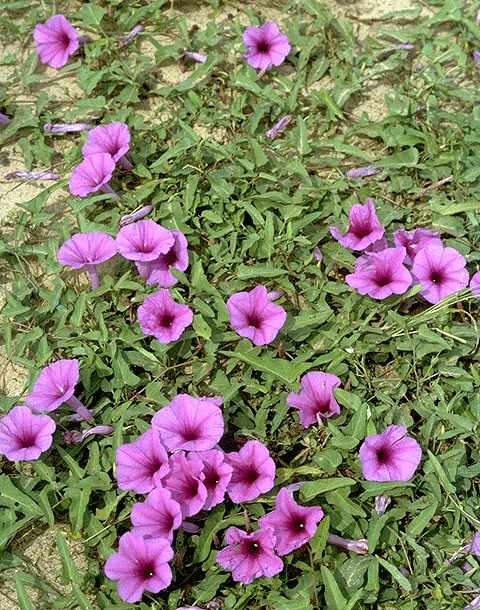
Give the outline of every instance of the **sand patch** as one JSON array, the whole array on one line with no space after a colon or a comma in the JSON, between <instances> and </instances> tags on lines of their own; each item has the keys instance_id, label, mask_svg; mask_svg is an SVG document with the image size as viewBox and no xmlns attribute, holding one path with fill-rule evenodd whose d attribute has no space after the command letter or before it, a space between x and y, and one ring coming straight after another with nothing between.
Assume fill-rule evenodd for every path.
<instances>
[{"instance_id":1,"label":"sand patch","mask_svg":"<svg viewBox=\"0 0 480 610\"><path fill-rule=\"evenodd\" d=\"M81 542L73 540L70 532L66 526L55 526L44 531L23 545L22 535L15 543L15 552L24 558L24 564L17 569L6 570L0 574L0 610L15 610L19 608L16 592L14 578L15 572L19 570L33 576L41 581L43 589L27 586L26 589L32 603L36 608L52 609L56 597L71 595L71 586L65 583L62 574L63 569L56 542L56 536L59 531L63 534L71 557L79 574L85 573L88 567L88 563L84 548ZM90 603L97 608L91 598ZM75 605L70 607L79 608Z\"/></svg>"}]
</instances>

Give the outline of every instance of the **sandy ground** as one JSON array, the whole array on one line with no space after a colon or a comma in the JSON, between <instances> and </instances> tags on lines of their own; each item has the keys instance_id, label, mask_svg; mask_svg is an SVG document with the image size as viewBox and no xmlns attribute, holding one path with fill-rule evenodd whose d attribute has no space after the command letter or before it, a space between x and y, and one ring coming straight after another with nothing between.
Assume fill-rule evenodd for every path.
<instances>
[{"instance_id":1,"label":"sandy ground","mask_svg":"<svg viewBox=\"0 0 480 610\"><path fill-rule=\"evenodd\" d=\"M386 23L381 21L382 16L396 10L405 10L419 6L415 0L384 0L381 4L376 0L347 0L337 1L327 0L329 6L337 16L351 21L361 39L374 34L377 29L385 27ZM11 222L18 203L29 201L51 183L31 183L5 181L4 174L22 168L22 153L18 145L12 144L0 150L0 233L2 221ZM27 563L38 577L47 582L63 595L68 592L61 575L62 569L55 543L55 530L50 529L40 533L28 544L21 548ZM173 3L174 8L169 13L186 16L190 26L195 25L203 27L213 18L217 21L228 19L237 19L244 24L248 24L248 19L238 8L243 2L231 7L227 15L215 13L210 8L199 10L197 2L183 2L179 0ZM0 393L10 396L20 396L27 379L26 371L8 361L0 345ZM384 84L377 84L352 112L359 117L365 112L373 120L380 120L386 115L385 96L390 88ZM59 81L54 81L42 89L60 100L71 100L83 96L72 75ZM11 579L13 571L0 573L0 610L18 610L19 606L16 599L15 586ZM187 77L177 64L162 67L162 77L167 83L175 84ZM79 570L85 569L86 559L79 542L74 543L69 536L68 530L64 529L70 550ZM34 606L40 608L50 608L49 601L36 590L28 588ZM0 57L13 51L19 54L19 66L30 52L29 48L15 49L0 46ZM285 17L280 9L263 10L257 7L266 18L282 23ZM14 66L0 66L0 82L12 81ZM194 129L202 137L212 137L211 130L207 126L195 125ZM150 100L142 114L158 113L154 101ZM33 103L36 95L32 93L18 98L23 104ZM63 201L68 194L60 190L54 194L54 201ZM212 136L221 142L226 136L225 131L220 131ZM152 54L154 49L145 42L141 52ZM45 69L46 80L55 77L54 71ZM61 138L54 145L61 152ZM2 287L0 287L0 307L2 302ZM328 79L322 85L328 87Z\"/></svg>"}]
</instances>

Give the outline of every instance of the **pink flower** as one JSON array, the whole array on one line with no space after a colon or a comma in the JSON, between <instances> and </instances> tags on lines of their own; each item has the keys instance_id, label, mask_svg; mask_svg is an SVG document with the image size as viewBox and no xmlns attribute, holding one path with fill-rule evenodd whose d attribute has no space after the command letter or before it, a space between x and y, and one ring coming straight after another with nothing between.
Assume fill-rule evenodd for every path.
<instances>
[{"instance_id":1,"label":"pink flower","mask_svg":"<svg viewBox=\"0 0 480 610\"><path fill-rule=\"evenodd\" d=\"M349 215L349 226L346 234L342 235L338 229L334 226L330 228L331 235L340 243L345 247L354 250L364 250L371 244L382 238L384 234L384 229L377 216L373 199L368 199L364 205L360 204L354 204L351 209Z\"/></svg>"},{"instance_id":2,"label":"pink flower","mask_svg":"<svg viewBox=\"0 0 480 610\"><path fill-rule=\"evenodd\" d=\"M277 25L272 22L267 22L260 27L253 26L247 27L243 35L243 41L247 51L245 58L248 64L252 67L259 70L265 70L283 63L291 49L287 36L281 33Z\"/></svg>"},{"instance_id":3,"label":"pink flower","mask_svg":"<svg viewBox=\"0 0 480 610\"><path fill-rule=\"evenodd\" d=\"M275 464L271 457L267 448L260 441L248 441L238 452L234 452L226 454L226 461L233 467L232 477L227 492L233 502L238 503L254 500L260 495L269 491L273 488L276 470Z\"/></svg>"},{"instance_id":4,"label":"pink flower","mask_svg":"<svg viewBox=\"0 0 480 610\"><path fill-rule=\"evenodd\" d=\"M388 240L384 237L380 239L371 244L365 249L365 253L374 252L382 252L388 248L389 248Z\"/></svg>"},{"instance_id":5,"label":"pink flower","mask_svg":"<svg viewBox=\"0 0 480 610\"><path fill-rule=\"evenodd\" d=\"M69 187L71 194L81 197L85 197L94 192L101 190L111 192L107 184L111 180L113 172L115 168L115 162L109 154L103 153L88 155L79 165L75 167L71 175L69 183Z\"/></svg>"},{"instance_id":6,"label":"pink flower","mask_svg":"<svg viewBox=\"0 0 480 610\"><path fill-rule=\"evenodd\" d=\"M203 465L204 478L203 482L207 490L207 499L204 506L204 510L209 510L224 501L226 491L231 480L233 469L225 460L225 454L219 450L214 449L207 451L203 451L197 454Z\"/></svg>"},{"instance_id":7,"label":"pink flower","mask_svg":"<svg viewBox=\"0 0 480 610\"><path fill-rule=\"evenodd\" d=\"M427 246L432 245L442 246L442 242L437 233L435 233L427 229L418 228L410 231L402 230L395 231L393 235L395 244L398 247L405 247L406 251L405 264L412 264L415 257L421 249Z\"/></svg>"},{"instance_id":8,"label":"pink flower","mask_svg":"<svg viewBox=\"0 0 480 610\"><path fill-rule=\"evenodd\" d=\"M116 477L119 488L123 490L130 490L140 494L148 493L156 487L161 485L163 480L170 471L166 450L162 444L157 430L150 428L135 441L131 443L121 445L116 452Z\"/></svg>"},{"instance_id":9,"label":"pink flower","mask_svg":"<svg viewBox=\"0 0 480 610\"><path fill-rule=\"evenodd\" d=\"M162 254L166 254L175 243L175 239L171 232L166 229L152 220L143 220L127 225L121 228L116 238L117 246L120 253L124 258L135 261L143 262L154 261Z\"/></svg>"},{"instance_id":10,"label":"pink flower","mask_svg":"<svg viewBox=\"0 0 480 610\"><path fill-rule=\"evenodd\" d=\"M188 251L188 243L183 233L179 231L173 230L169 233L174 237L174 241L167 253L161 254L155 260L147 262L136 262L137 269L141 277L147 280L147 284L156 284L162 288L168 288L174 286L178 281L176 277L170 272L172 268L181 271L185 271L188 267L189 262Z\"/></svg>"},{"instance_id":11,"label":"pink flower","mask_svg":"<svg viewBox=\"0 0 480 610\"><path fill-rule=\"evenodd\" d=\"M87 139L82 148L82 153L85 158L93 154L104 153L110 154L114 162L119 162L129 150L130 138L130 134L128 126L124 123L119 122L115 122L110 124L97 126L88 133Z\"/></svg>"},{"instance_id":12,"label":"pink flower","mask_svg":"<svg viewBox=\"0 0 480 610\"><path fill-rule=\"evenodd\" d=\"M420 445L411 437L407 436L407 429L403 426L389 425L383 433L366 437L360 448L359 452L363 475L367 480L380 482L395 481L407 481L411 479L421 460L422 452Z\"/></svg>"},{"instance_id":13,"label":"pink flower","mask_svg":"<svg viewBox=\"0 0 480 610\"><path fill-rule=\"evenodd\" d=\"M145 501L141 503L137 503L132 506L131 518L134 533L144 537L164 538L171 543L173 539L173 532L180 527L182 523L182 512L179 504L172 498L169 490L165 488L155 488L150 492Z\"/></svg>"},{"instance_id":14,"label":"pink flower","mask_svg":"<svg viewBox=\"0 0 480 610\"><path fill-rule=\"evenodd\" d=\"M271 577L281 572L283 568L283 562L274 552L276 540L274 532L271 528L261 529L249 534L235 527L231 527L226 531L225 540L227 546L216 554L216 562L226 570L231 572L233 580L248 584L261 577Z\"/></svg>"},{"instance_id":15,"label":"pink flower","mask_svg":"<svg viewBox=\"0 0 480 610\"><path fill-rule=\"evenodd\" d=\"M480 271L475 273L472 277L470 281L470 288L475 295L479 297L480 297Z\"/></svg>"},{"instance_id":16,"label":"pink flower","mask_svg":"<svg viewBox=\"0 0 480 610\"><path fill-rule=\"evenodd\" d=\"M31 409L37 412L49 412L55 410L65 403L75 410L82 419L91 420L93 417L91 413L74 395L75 387L79 380L79 361L75 359L63 359L55 362L42 369L30 393L26 398L26 403Z\"/></svg>"},{"instance_id":17,"label":"pink flower","mask_svg":"<svg viewBox=\"0 0 480 610\"><path fill-rule=\"evenodd\" d=\"M387 248L381 252L367 253L358 259L355 268L354 273L347 275L345 279L349 285L363 295L368 295L373 298L379 300L385 299L393 294L402 294L407 291L412 282L412 277L410 273L403 264L406 254L406 250L402 247L396 248Z\"/></svg>"},{"instance_id":18,"label":"pink flower","mask_svg":"<svg viewBox=\"0 0 480 610\"><path fill-rule=\"evenodd\" d=\"M466 260L455 248L431 245L424 248L416 255L411 272L421 285L423 289L420 294L430 303L437 303L447 296L460 290L468 286L469 280L469 276L468 272L465 268L466 264Z\"/></svg>"},{"instance_id":19,"label":"pink flower","mask_svg":"<svg viewBox=\"0 0 480 610\"><path fill-rule=\"evenodd\" d=\"M169 586L172 580L172 574L168 563L173 557L173 551L168 541L160 538L146 539L132 532L127 532L119 539L119 551L108 558L105 565L105 574L110 580L117 581L117 587L118 593L122 600L128 603L134 603L140 601L145 591L156 593Z\"/></svg>"},{"instance_id":20,"label":"pink flower","mask_svg":"<svg viewBox=\"0 0 480 610\"><path fill-rule=\"evenodd\" d=\"M191 453L187 457L184 452L179 452L170 457L170 473L163 484L171 493L172 497L181 507L183 518L192 516L198 513L204 506L207 499L207 491L204 482L203 463L196 454Z\"/></svg>"},{"instance_id":21,"label":"pink flower","mask_svg":"<svg viewBox=\"0 0 480 610\"><path fill-rule=\"evenodd\" d=\"M234 294L228 299L227 304L231 324L234 329L240 336L249 338L256 346L266 345L272 342L276 337L279 331L285 323L287 316L286 312L282 307L271 302L270 295L264 286L260 285L247 292L239 292Z\"/></svg>"},{"instance_id":22,"label":"pink flower","mask_svg":"<svg viewBox=\"0 0 480 610\"><path fill-rule=\"evenodd\" d=\"M37 460L41 454L50 448L52 444L56 425L53 419L46 415L34 415L26 406L16 406L8 413L0 419L0 455L4 455L9 461L30 461Z\"/></svg>"},{"instance_id":23,"label":"pink flower","mask_svg":"<svg viewBox=\"0 0 480 610\"><path fill-rule=\"evenodd\" d=\"M480 557L480 532L476 532L471 542L468 546L468 552L473 555Z\"/></svg>"},{"instance_id":24,"label":"pink flower","mask_svg":"<svg viewBox=\"0 0 480 610\"><path fill-rule=\"evenodd\" d=\"M57 256L58 262L62 265L71 267L76 269L85 268L90 277L91 283L93 289L98 288L100 284L97 268L98 265L108 260L117 254L117 248L114 238L103 232L89 232L76 234L66 241L59 250Z\"/></svg>"},{"instance_id":25,"label":"pink flower","mask_svg":"<svg viewBox=\"0 0 480 610\"><path fill-rule=\"evenodd\" d=\"M153 416L151 425L158 430L163 443L169 451L183 450L188 451L205 451L213 448L221 438L224 432L224 423L222 411L219 407L223 403L223 398L210 398L206 397L196 398L186 394L180 394Z\"/></svg>"},{"instance_id":26,"label":"pink flower","mask_svg":"<svg viewBox=\"0 0 480 610\"><path fill-rule=\"evenodd\" d=\"M142 305L138 308L137 317L142 330L145 335L152 335L161 343L165 344L178 340L181 336L186 328L192 324L193 318L193 312L187 305L175 303L167 289L162 289L146 297Z\"/></svg>"},{"instance_id":27,"label":"pink flower","mask_svg":"<svg viewBox=\"0 0 480 610\"><path fill-rule=\"evenodd\" d=\"M298 410L301 424L306 428L316 423L321 419L327 418L340 413L340 407L335 399L333 391L341 384L341 380L334 375L328 373L318 372L309 372L300 379L301 389L299 393L291 393L288 395L287 402L289 406Z\"/></svg>"},{"instance_id":28,"label":"pink flower","mask_svg":"<svg viewBox=\"0 0 480 610\"><path fill-rule=\"evenodd\" d=\"M41 63L50 65L52 67L58 69L62 67L67 63L70 56L78 50L79 46L79 38L76 30L62 14L50 17L44 24L36 24L33 35L36 45L36 49Z\"/></svg>"},{"instance_id":29,"label":"pink flower","mask_svg":"<svg viewBox=\"0 0 480 610\"><path fill-rule=\"evenodd\" d=\"M275 510L269 513L260 519L260 524L262 528L266 528L270 527L275 533L276 539L276 550L279 556L286 555L299 548L311 539L315 534L318 524L325 514L320 506L312 507L305 507L296 503L291 492L284 488L278 493L275 506Z\"/></svg>"}]
</instances>

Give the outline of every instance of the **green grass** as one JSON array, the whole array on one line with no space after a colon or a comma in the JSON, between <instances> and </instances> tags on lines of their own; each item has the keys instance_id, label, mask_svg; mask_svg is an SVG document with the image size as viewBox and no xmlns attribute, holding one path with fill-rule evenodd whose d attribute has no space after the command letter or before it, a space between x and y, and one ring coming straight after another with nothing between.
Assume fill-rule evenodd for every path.
<instances>
[{"instance_id":1,"label":"green grass","mask_svg":"<svg viewBox=\"0 0 480 610\"><path fill-rule=\"evenodd\" d=\"M169 2L98 0L69 11L67 3L33 3L20 0L1 3L0 39L29 49L22 64L13 53L2 60L12 66L10 80L0 84L0 105L16 119L0 132L0 147L19 142L28 168L57 168L65 178L27 203L0 235L0 276L13 285L2 314L3 339L9 359L35 373L56 357L79 357L84 398L115 430L114 435L63 449L60 434L53 450L30 471L4 461L0 463L0 570L19 565L15 536L40 524L67 523L78 540L84 540L90 569L77 575L61 539L58 550L73 586L73 598L51 594L49 608L90 608L93 598L99 608L126 608L102 573L103 563L126 528L133 495L118 492L112 470L115 448L145 430L152 414L178 392L224 395L228 435L265 441L278 464L278 483L307 480L319 483L308 498L323 507L327 516L310 546L288 557L282 575L247 586L235 585L213 561L228 523L243 519L243 511L230 504L214 509L200 535L178 535L174 584L159 596L146 596L138 608L168 609L219 600L225 609L285 610L381 608L398 610L463 608L480 590L479 562L472 557L468 574L444 562L480 528L478 423L480 418L478 302L466 291L434 307L406 295L379 303L353 293L343 280L355 259L329 236L329 225L344 223L351 204L373 196L389 235L398 225L432 227L467 257L471 273L480 265L480 136L479 71L471 58L480 41L473 3L454 0L419 3L417 8L379 21L369 37L358 40L355 21L337 20L326 3L304 0L283 4L283 26L294 48L285 64L259 78L242 60L241 24L221 2L197 2L220 16L217 23L194 29L195 10L186 17L168 17ZM195 310L195 322L178 343L166 347L141 336L135 311L149 290L127 261L116 260L95 293L55 262L58 246L75 231L103 230L115 234L121 214L153 202L155 221L184 232L190 243L191 265L173 292ZM66 136L74 145L63 155L54 150L54 137L41 133L44 122L125 120L131 129L134 170L111 183L122 196L118 204L106 196L67 198L64 205L49 206L49 199L79 161L82 136ZM75 76L84 94L80 100L60 101L41 89L50 79L36 62L30 35L35 24L60 10L93 41L63 71ZM392 485L364 482L357 459L360 440L391 423L403 423L422 446L425 459L412 482ZM254 348L231 331L224 303L230 294L258 283L283 292L289 319L274 347ZM328 370L342 378L342 414L323 428L300 429L296 415L286 408L286 396L306 369ZM186 48L208 53L207 64L189 65L176 86L161 79ZM325 545L327 530L351 538L368 538L370 554L361 558ZM382 83L388 87L385 118L378 121L354 110ZM346 170L370 163L384 168L378 176L356 181L343 177ZM293 124L273 143L263 133L285 113L294 116ZM147 30L129 46L119 51L118 38L142 20ZM383 491L394 500L383 517L373 514L374 497ZM255 23L270 3L236 3ZM274 497L271 493L248 507L252 520L267 511ZM6 412L21 397L1 396L0 411ZM413 42L415 51L391 50L399 42ZM28 593L20 580L18 595L28 609ZM35 104L16 103L19 95L34 96ZM319 265L312 254L317 244L325 257ZM454 177L439 188L427 188L447 176ZM149 42L156 56L139 52Z\"/></svg>"}]
</instances>

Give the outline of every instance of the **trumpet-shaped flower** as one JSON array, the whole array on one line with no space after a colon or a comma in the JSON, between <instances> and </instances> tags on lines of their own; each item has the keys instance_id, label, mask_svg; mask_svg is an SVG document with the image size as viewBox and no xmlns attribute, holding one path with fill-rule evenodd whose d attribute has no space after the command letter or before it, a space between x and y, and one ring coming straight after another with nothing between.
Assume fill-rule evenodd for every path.
<instances>
[{"instance_id":1,"label":"trumpet-shaped flower","mask_svg":"<svg viewBox=\"0 0 480 610\"><path fill-rule=\"evenodd\" d=\"M56 425L53 419L46 415L34 415L26 406L16 406L8 413L0 419L0 455L4 455L9 461L28 461L37 460L41 454L50 448L52 444Z\"/></svg>"},{"instance_id":2,"label":"trumpet-shaped flower","mask_svg":"<svg viewBox=\"0 0 480 610\"><path fill-rule=\"evenodd\" d=\"M183 517L189 517L198 513L204 506L207 499L207 491L203 482L205 477L203 471L203 463L197 455L192 453L187 456L184 452L179 452L170 457L170 473L163 484L170 492L174 500L180 505Z\"/></svg>"},{"instance_id":3,"label":"trumpet-shaped flower","mask_svg":"<svg viewBox=\"0 0 480 610\"><path fill-rule=\"evenodd\" d=\"M117 248L114 238L103 232L76 233L62 245L59 250L57 256L58 262L62 265L71 267L77 269L84 268L89 275L91 282L92 288L98 288L100 284L97 267L100 264L111 258L117 254Z\"/></svg>"},{"instance_id":4,"label":"trumpet-shaped flower","mask_svg":"<svg viewBox=\"0 0 480 610\"><path fill-rule=\"evenodd\" d=\"M69 183L69 188L71 193L80 197L85 197L92 193L102 190L108 192L112 192L108 184L112 177L115 167L115 163L110 154L104 153L91 154L83 160L72 172Z\"/></svg>"},{"instance_id":5,"label":"trumpet-shaped flower","mask_svg":"<svg viewBox=\"0 0 480 610\"><path fill-rule=\"evenodd\" d=\"M44 24L36 24L33 35L36 45L36 49L41 63L47 64L56 69L63 67L68 61L70 56L78 50L79 46L79 37L76 30L62 14L58 14L48 19Z\"/></svg>"},{"instance_id":6,"label":"trumpet-shaped flower","mask_svg":"<svg viewBox=\"0 0 480 610\"><path fill-rule=\"evenodd\" d=\"M279 331L285 323L287 315L282 307L271 302L272 296L264 286L259 285L250 291L235 293L228 299L227 304L231 325L240 336L249 338L257 346L269 344L275 339Z\"/></svg>"},{"instance_id":7,"label":"trumpet-shaped flower","mask_svg":"<svg viewBox=\"0 0 480 610\"><path fill-rule=\"evenodd\" d=\"M136 266L140 276L147 280L147 284L156 284L161 288L168 288L174 286L178 281L176 277L172 274L171 269L176 269L180 271L185 271L188 267L189 262L188 253L188 243L183 233L179 231L173 230L169 232L174 238L174 242L166 254L160 254L158 258L152 261L143 262L137 261Z\"/></svg>"},{"instance_id":8,"label":"trumpet-shaped flower","mask_svg":"<svg viewBox=\"0 0 480 610\"><path fill-rule=\"evenodd\" d=\"M158 430L163 443L169 451L183 450L188 451L205 451L213 448L221 438L224 432L224 423L222 411L219 407L223 402L221 398L210 398L206 397L196 398L186 394L180 394L153 416L151 425Z\"/></svg>"},{"instance_id":9,"label":"trumpet-shaped flower","mask_svg":"<svg viewBox=\"0 0 480 610\"><path fill-rule=\"evenodd\" d=\"M169 586L172 580L172 573L168 563L173 557L173 551L168 541L161 538L154 538L146 539L132 532L127 532L120 537L119 544L119 550L108 558L105 567L105 574L110 580L117 581L117 587L118 593L122 600L128 603L134 603L140 601L145 591L156 593Z\"/></svg>"},{"instance_id":10,"label":"trumpet-shaped flower","mask_svg":"<svg viewBox=\"0 0 480 610\"><path fill-rule=\"evenodd\" d=\"M320 506L312 507L308 507L302 506L295 502L292 493L285 488L280 490L276 500L275 510L269 513L260 519L260 524L262 528L270 527L275 532L276 540L276 551L281 556L286 555L302 546L314 536L317 529L317 525L324 516L324 513Z\"/></svg>"},{"instance_id":11,"label":"trumpet-shaped flower","mask_svg":"<svg viewBox=\"0 0 480 610\"><path fill-rule=\"evenodd\" d=\"M421 285L423 289L420 294L429 302L434 304L440 301L449 295L467 287L469 282L469 275L466 269L466 260L457 250L451 247L446 247L435 245L429 245L418 252L414 260L412 268L412 273Z\"/></svg>"},{"instance_id":12,"label":"trumpet-shaped flower","mask_svg":"<svg viewBox=\"0 0 480 610\"><path fill-rule=\"evenodd\" d=\"M406 428L402 426L389 425L383 433L366 437L359 451L363 474L366 480L381 482L392 481L407 481L411 479L421 460L422 450L416 440L408 436Z\"/></svg>"},{"instance_id":13,"label":"trumpet-shaped flower","mask_svg":"<svg viewBox=\"0 0 480 610\"><path fill-rule=\"evenodd\" d=\"M226 547L217 553L216 562L232 574L232 578L236 581L248 584L261 577L271 577L281 572L283 568L283 562L275 553L276 538L273 528L262 528L250 534L235 527L230 527L226 532L225 537Z\"/></svg>"},{"instance_id":14,"label":"trumpet-shaped flower","mask_svg":"<svg viewBox=\"0 0 480 610\"><path fill-rule=\"evenodd\" d=\"M354 250L365 250L367 247L383 237L384 233L384 229L377 216L373 199L368 199L365 204L354 204L350 210L349 217L349 226L346 234L342 235L336 227L331 227L330 232L333 237L345 247Z\"/></svg>"},{"instance_id":15,"label":"trumpet-shaped flower","mask_svg":"<svg viewBox=\"0 0 480 610\"><path fill-rule=\"evenodd\" d=\"M233 502L237 503L249 501L253 500L260 495L269 491L273 488L276 470L275 464L271 457L267 448L260 441L249 441L237 452L228 453L226 456L227 461L233 469L231 480L227 492Z\"/></svg>"},{"instance_id":16,"label":"trumpet-shaped flower","mask_svg":"<svg viewBox=\"0 0 480 610\"><path fill-rule=\"evenodd\" d=\"M291 392L288 396L287 401L289 406L298 410L301 424L306 428L318 422L319 419L324 419L340 413L340 408L334 396L334 389L338 387L341 382L339 378L332 374L320 372L310 372L303 376L300 381L301 389L298 393Z\"/></svg>"},{"instance_id":17,"label":"trumpet-shaped flower","mask_svg":"<svg viewBox=\"0 0 480 610\"><path fill-rule=\"evenodd\" d=\"M142 262L154 261L162 254L167 254L174 244L175 239L171 232L152 220L140 220L140 221L123 226L120 230L116 238L117 246L120 253L124 258L135 261Z\"/></svg>"},{"instance_id":18,"label":"trumpet-shaped flower","mask_svg":"<svg viewBox=\"0 0 480 610\"><path fill-rule=\"evenodd\" d=\"M259 70L265 70L283 63L291 49L287 36L283 34L275 23L271 22L267 22L258 27L254 26L247 27L243 35L243 41L247 51L245 55L245 59L250 66Z\"/></svg>"},{"instance_id":19,"label":"trumpet-shaped flower","mask_svg":"<svg viewBox=\"0 0 480 610\"><path fill-rule=\"evenodd\" d=\"M182 512L180 506L172 497L168 489L159 487L152 490L148 495L144 502L133 504L131 515L131 520L134 527L133 531L137 534L146 537L165 538L171 543L173 539L174 531L180 527L182 523Z\"/></svg>"},{"instance_id":20,"label":"trumpet-shaped flower","mask_svg":"<svg viewBox=\"0 0 480 610\"><path fill-rule=\"evenodd\" d=\"M380 252L370 252L365 254L358 259L353 273L346 276L346 281L351 287L356 289L361 295L368 295L373 298L379 300L385 299L393 294L402 294L407 291L412 282L412 277L410 273L403 263L406 255L405 248L401 247L395 248L388 248Z\"/></svg>"},{"instance_id":21,"label":"trumpet-shaped flower","mask_svg":"<svg viewBox=\"0 0 480 610\"><path fill-rule=\"evenodd\" d=\"M170 471L167 453L161 441L157 430L150 428L134 442L121 445L116 452L116 476L119 488L123 490L130 490L140 494L148 493L162 484L163 480Z\"/></svg>"},{"instance_id":22,"label":"trumpet-shaped flower","mask_svg":"<svg viewBox=\"0 0 480 610\"><path fill-rule=\"evenodd\" d=\"M137 317L142 330L145 335L152 335L161 343L166 344L178 340L181 336L186 328L192 324L193 318L193 312L187 305L176 303L172 298L168 289L162 289L157 292L146 297L142 305L138 308Z\"/></svg>"},{"instance_id":23,"label":"trumpet-shaped flower","mask_svg":"<svg viewBox=\"0 0 480 610\"><path fill-rule=\"evenodd\" d=\"M43 368L34 384L30 393L26 398L27 405L33 410L37 412L49 412L55 410L65 403L75 410L82 419L91 420L93 417L91 413L74 395L75 387L79 380L79 361L75 359L61 359Z\"/></svg>"}]
</instances>

